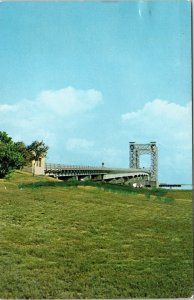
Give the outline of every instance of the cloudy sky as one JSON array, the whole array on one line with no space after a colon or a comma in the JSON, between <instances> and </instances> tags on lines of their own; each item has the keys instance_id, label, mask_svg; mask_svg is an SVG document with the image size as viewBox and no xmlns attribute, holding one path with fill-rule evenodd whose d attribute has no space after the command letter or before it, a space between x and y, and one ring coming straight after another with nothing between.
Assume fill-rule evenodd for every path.
<instances>
[{"instance_id":1,"label":"cloudy sky","mask_svg":"<svg viewBox=\"0 0 194 300\"><path fill-rule=\"evenodd\" d=\"M138 1L125 2L88 2L82 3L58 2L0 3L0 130L6 131L16 141L23 141L28 144L35 140L43 140L49 147L47 162L99 166L103 161L107 167L129 167L129 142L146 143L156 140L159 150L159 182L180 183L191 183L191 75L190 2L186 0L168 1ZM141 167L149 165L151 159L147 156L141 158Z\"/></svg>"}]
</instances>

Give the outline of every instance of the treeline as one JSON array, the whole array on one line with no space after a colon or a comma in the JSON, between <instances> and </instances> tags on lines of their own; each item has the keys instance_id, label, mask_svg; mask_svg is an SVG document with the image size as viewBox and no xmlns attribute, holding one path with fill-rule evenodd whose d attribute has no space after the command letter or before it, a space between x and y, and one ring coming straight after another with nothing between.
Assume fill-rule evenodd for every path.
<instances>
[{"instance_id":1,"label":"treeline","mask_svg":"<svg viewBox=\"0 0 194 300\"><path fill-rule=\"evenodd\" d=\"M6 132L2 131L0 131L0 178L3 178L9 174L14 170L17 169L21 169L25 166L29 164L34 160L35 162L41 157L45 157L47 153L48 149L48 148L43 141L34 141L29 145L25 145L24 141L14 142L12 139Z\"/></svg>"}]
</instances>

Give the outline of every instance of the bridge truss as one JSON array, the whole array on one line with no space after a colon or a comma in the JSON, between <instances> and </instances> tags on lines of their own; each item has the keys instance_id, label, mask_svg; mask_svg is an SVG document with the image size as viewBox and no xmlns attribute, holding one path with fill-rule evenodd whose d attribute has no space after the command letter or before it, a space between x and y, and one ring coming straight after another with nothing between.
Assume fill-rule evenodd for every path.
<instances>
[{"instance_id":1,"label":"bridge truss","mask_svg":"<svg viewBox=\"0 0 194 300\"><path fill-rule=\"evenodd\" d=\"M137 144L133 142L130 142L129 148L130 162L130 168L140 169L140 155L149 154L150 154L151 158L151 165L149 170L148 170L150 174L150 180L153 181L157 181L158 179L158 149L156 143L157 142L151 142L147 144Z\"/></svg>"}]
</instances>

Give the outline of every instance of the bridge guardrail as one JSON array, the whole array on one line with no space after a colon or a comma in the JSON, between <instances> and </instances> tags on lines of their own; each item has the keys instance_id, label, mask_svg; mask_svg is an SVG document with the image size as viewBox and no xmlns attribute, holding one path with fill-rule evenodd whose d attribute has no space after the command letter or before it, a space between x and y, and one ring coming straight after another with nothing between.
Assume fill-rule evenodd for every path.
<instances>
[{"instance_id":1,"label":"bridge guardrail","mask_svg":"<svg viewBox=\"0 0 194 300\"><path fill-rule=\"evenodd\" d=\"M149 170L145 169L135 169L129 168L131 169L123 168L116 168L98 167L89 166L73 165L58 164L50 163L46 163L45 166L45 172L61 170L68 171L82 171L86 170L91 171L97 171L110 173L111 172L115 173L116 172L121 172L125 173L132 172L142 172L149 173Z\"/></svg>"}]
</instances>

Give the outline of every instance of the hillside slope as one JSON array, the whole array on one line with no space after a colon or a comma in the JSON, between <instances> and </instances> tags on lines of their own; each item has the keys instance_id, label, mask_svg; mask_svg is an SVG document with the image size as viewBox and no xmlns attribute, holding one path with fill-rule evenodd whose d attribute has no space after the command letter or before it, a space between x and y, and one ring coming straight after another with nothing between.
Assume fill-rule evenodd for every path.
<instances>
[{"instance_id":1,"label":"hillside slope","mask_svg":"<svg viewBox=\"0 0 194 300\"><path fill-rule=\"evenodd\" d=\"M75 298L184 298L191 297L192 291L192 205L191 192L174 192L174 201L164 201L167 196L158 197L148 194L140 194L133 192L125 193L92 186L71 186L59 185L53 186L48 184L36 185L40 181L45 183L58 181L45 177L34 177L24 172L17 172L8 180L0 180L0 196L1 214L0 218L1 234L1 250L0 262L1 266L0 279L0 298Z\"/></svg>"}]
</instances>

